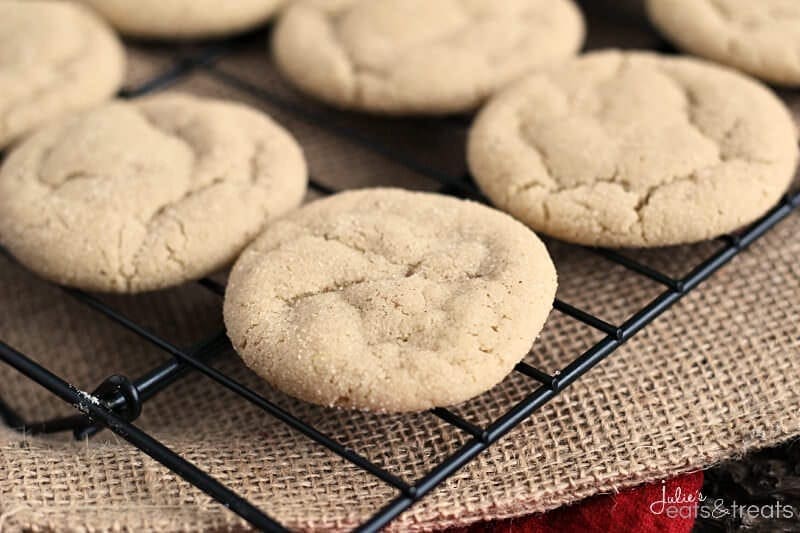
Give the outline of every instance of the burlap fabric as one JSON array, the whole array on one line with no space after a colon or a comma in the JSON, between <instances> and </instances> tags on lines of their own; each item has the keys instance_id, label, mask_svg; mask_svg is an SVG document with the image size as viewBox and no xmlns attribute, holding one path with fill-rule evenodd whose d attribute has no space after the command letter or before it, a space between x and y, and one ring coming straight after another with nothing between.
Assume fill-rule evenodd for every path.
<instances>
[{"instance_id":1,"label":"burlap fabric","mask_svg":"<svg viewBox=\"0 0 800 533\"><path fill-rule=\"evenodd\" d=\"M800 374L796 363L800 348L800 215L795 214L541 411L393 523L397 530L424 530L545 510L600 492L611 491L710 465L717 461L800 434ZM392 490L203 377L193 374L148 403L138 424L289 527L323 530L354 527L396 495ZM0 427L0 528L4 531L33 530L84 531L172 531L245 529L246 523L108 431L88 442L73 443L67 437L29 438ZM134 377L167 359L164 354L6 260L0 258L0 337L79 387L90 390L113 372ZM429 414L386 416L334 411L304 404L272 391L229 354L215 361L214 365L404 479L414 481L466 441L468 437ZM220 69L359 131L367 140L390 143L399 155L412 155L419 163L456 176L463 171L463 128L458 122L379 120L326 111L296 97L268 67L260 45L221 61ZM297 118L295 113L260 102L215 75L202 72L178 82L178 88L201 94L222 95L259 105L290 127L303 143L316 179L342 187L376 183L432 189L436 183L394 162ZM658 294L662 288L580 249L550 241L560 275L559 297L617 323ZM195 285L137 297L103 297L114 306L180 346L190 346L221 329L220 299ZM551 372L600 339L599 333L555 312L527 361ZM71 408L0 364L0 395L30 421L71 413ZM486 424L536 387L530 379L514 374L493 391L454 409L474 423ZM592 21L594 44L658 45L642 23L625 15L606 33L595 31L604 21ZM644 262L680 274L719 245L709 244L637 254ZM131 85L169 64L163 47L132 47ZM795 93L786 95L799 110L800 100Z\"/></svg>"}]
</instances>

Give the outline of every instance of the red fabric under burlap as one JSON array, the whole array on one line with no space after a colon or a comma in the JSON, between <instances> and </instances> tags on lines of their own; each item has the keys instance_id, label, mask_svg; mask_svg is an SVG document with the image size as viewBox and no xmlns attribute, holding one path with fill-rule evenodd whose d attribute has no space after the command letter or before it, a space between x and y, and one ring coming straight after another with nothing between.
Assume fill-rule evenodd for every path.
<instances>
[{"instance_id":1,"label":"red fabric under burlap","mask_svg":"<svg viewBox=\"0 0 800 533\"><path fill-rule=\"evenodd\" d=\"M800 434L800 330L800 214L795 214L576 384L393 523L397 530L432 529L547 510L585 497L696 469ZM356 526L395 495L392 490L207 379L194 374L146 404L139 425L285 524L297 528L333 529ZM243 526L243 521L108 431L88 442L73 443L67 437L31 438L0 428L0 526L7 530L218 530ZM112 373L136 377L167 356L5 259L0 260L0 337L79 387L90 390ZM468 437L429 414L386 416L328 410L298 402L273 391L229 355L215 361L217 367L406 480L414 481L466 441ZM222 60L218 68L357 130L371 142L391 142L397 152L453 175L463 174L463 128L457 121L387 120L330 112L297 97L268 65L261 39L253 46ZM179 82L177 88L201 94L225 96L256 104L287 125L303 143L315 178L339 186L388 183L430 189L436 184L398 164L297 118L296 114L255 100L217 76L202 71ZM549 242L559 270L559 297L614 323L621 322L663 289L579 248ZM194 285L169 291L132 297L103 297L112 305L180 346L191 346L221 328L220 298ZM547 371L555 371L599 339L597 332L555 312L527 361ZM31 421L73 412L71 408L8 368L0 364L0 395ZM537 384L517 373L490 392L454 409L474 423L486 424L532 390ZM640 20L621 18L606 32L596 30L609 21L590 19L591 42L656 46L657 40ZM634 255L670 272L681 273L718 245L706 244ZM168 65L166 47L131 47L131 85ZM786 93L787 100L800 107L798 93Z\"/></svg>"}]
</instances>

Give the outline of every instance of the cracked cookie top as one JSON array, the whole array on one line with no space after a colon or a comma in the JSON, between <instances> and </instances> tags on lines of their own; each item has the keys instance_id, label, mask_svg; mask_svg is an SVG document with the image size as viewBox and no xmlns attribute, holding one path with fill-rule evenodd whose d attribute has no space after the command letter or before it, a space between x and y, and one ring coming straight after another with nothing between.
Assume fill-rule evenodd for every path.
<instances>
[{"instance_id":1,"label":"cracked cookie top","mask_svg":"<svg viewBox=\"0 0 800 533\"><path fill-rule=\"evenodd\" d=\"M69 2L30 0L0 0L0 148L41 124L65 113L90 107L111 97L121 85L124 74L124 53L121 45L111 30L97 17L87 9Z\"/></svg>"},{"instance_id":2,"label":"cracked cookie top","mask_svg":"<svg viewBox=\"0 0 800 533\"><path fill-rule=\"evenodd\" d=\"M551 308L556 288L555 269L543 244L529 229L505 214L482 205L435 194L389 189L367 189L335 195L312 203L276 222L245 250L231 272L224 305L225 323L234 346L248 366L276 387L293 396L318 404L375 411L411 411L458 403L483 392L502 380L530 349Z\"/></svg>"},{"instance_id":3,"label":"cracked cookie top","mask_svg":"<svg viewBox=\"0 0 800 533\"><path fill-rule=\"evenodd\" d=\"M281 7L285 0L238 0L230 1L210 0L77 0L91 6L121 32L126 35L144 38L175 39L219 37L248 30L266 21Z\"/></svg>"},{"instance_id":4,"label":"cracked cookie top","mask_svg":"<svg viewBox=\"0 0 800 533\"><path fill-rule=\"evenodd\" d=\"M68 117L37 132L11 152L0 170L0 241L28 268L58 283L96 291L133 292L159 289L201 277L228 265L268 221L299 205L304 195L307 169L299 146L286 131L262 113L237 103L167 93L131 102L114 101L96 109Z\"/></svg>"},{"instance_id":5,"label":"cracked cookie top","mask_svg":"<svg viewBox=\"0 0 800 533\"><path fill-rule=\"evenodd\" d=\"M279 69L301 90L333 105L374 112L398 114L438 114L470 111L500 87L532 69L560 62L575 54L583 42L584 28L582 16L571 0L369 0L305 0L290 6L280 19L273 36L273 53Z\"/></svg>"},{"instance_id":6,"label":"cracked cookie top","mask_svg":"<svg viewBox=\"0 0 800 533\"><path fill-rule=\"evenodd\" d=\"M787 109L766 87L735 72L699 60L646 53L608 51L589 54L558 68L528 77L495 97L480 113L469 135L467 160L478 184L493 202L536 230L561 239L593 246L663 246L704 240L737 229L758 218L780 198L792 180L797 163L797 130Z\"/></svg>"},{"instance_id":7,"label":"cracked cookie top","mask_svg":"<svg viewBox=\"0 0 800 533\"><path fill-rule=\"evenodd\" d=\"M790 0L647 0L647 10L651 21L662 33L679 47L690 52L731 66L773 83L793 87L800 87L800 1Z\"/></svg>"}]
</instances>

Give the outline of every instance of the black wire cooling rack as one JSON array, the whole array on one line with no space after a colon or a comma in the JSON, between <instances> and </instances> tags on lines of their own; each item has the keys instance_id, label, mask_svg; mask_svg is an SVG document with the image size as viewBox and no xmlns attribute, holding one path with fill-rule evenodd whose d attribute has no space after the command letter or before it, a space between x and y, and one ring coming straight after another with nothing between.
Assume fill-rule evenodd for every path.
<instances>
[{"instance_id":1,"label":"black wire cooling rack","mask_svg":"<svg viewBox=\"0 0 800 533\"><path fill-rule=\"evenodd\" d=\"M485 427L479 427L448 409L438 408L428 412L468 435L470 440L419 479L412 481L403 480L311 426L257 393L207 364L208 359L232 352L224 331L218 331L188 351L157 335L91 295L78 290L63 288L69 295L168 354L170 358L162 365L135 379L119 375L110 376L91 394L78 389L0 339L0 360L75 407L82 414L30 424L0 400L0 415L8 425L30 434L72 431L77 439L89 438L102 429L107 428L209 495L258 529L270 531L286 531L284 527L261 510L132 423L140 414L146 401L189 372L199 372L319 444L394 488L397 495L359 527L357 531L377 531L424 496L573 383L774 226L800 205L800 191L788 195L761 219L742 232L721 238L721 247L709 257L699 260L685 277L673 277L618 252L599 248L591 251L639 276L647 277L664 288L659 295L617 326L557 298L554 309L603 334L603 338L556 372L548 373L521 361L514 370L530 378L531 392L502 415ZM398 156L389 146L378 144L243 80L215 68L216 61L231 51L231 44L223 44L182 56L164 72L132 90L123 91L122 97L130 98L161 90L200 70L255 97L293 113L300 119L357 143L439 183L441 193L484 200L468 176L453 177ZM222 297L224 286L210 279L202 279L198 285ZM321 194L332 194L336 191L312 179L311 187Z\"/></svg>"}]
</instances>

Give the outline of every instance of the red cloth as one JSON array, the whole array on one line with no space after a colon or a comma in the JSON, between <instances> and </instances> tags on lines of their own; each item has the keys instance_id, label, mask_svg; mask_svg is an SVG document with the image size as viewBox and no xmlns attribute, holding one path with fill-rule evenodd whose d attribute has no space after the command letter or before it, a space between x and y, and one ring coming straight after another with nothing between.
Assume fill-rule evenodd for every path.
<instances>
[{"instance_id":1,"label":"red cloth","mask_svg":"<svg viewBox=\"0 0 800 533\"><path fill-rule=\"evenodd\" d=\"M549 512L522 518L475 524L469 527L451 529L447 533L579 533L592 532L615 533L688 533L692 530L696 515L696 500L703 485L703 472L699 471L674 478L670 480L612 494L596 496L574 505L559 508Z\"/></svg>"}]
</instances>

